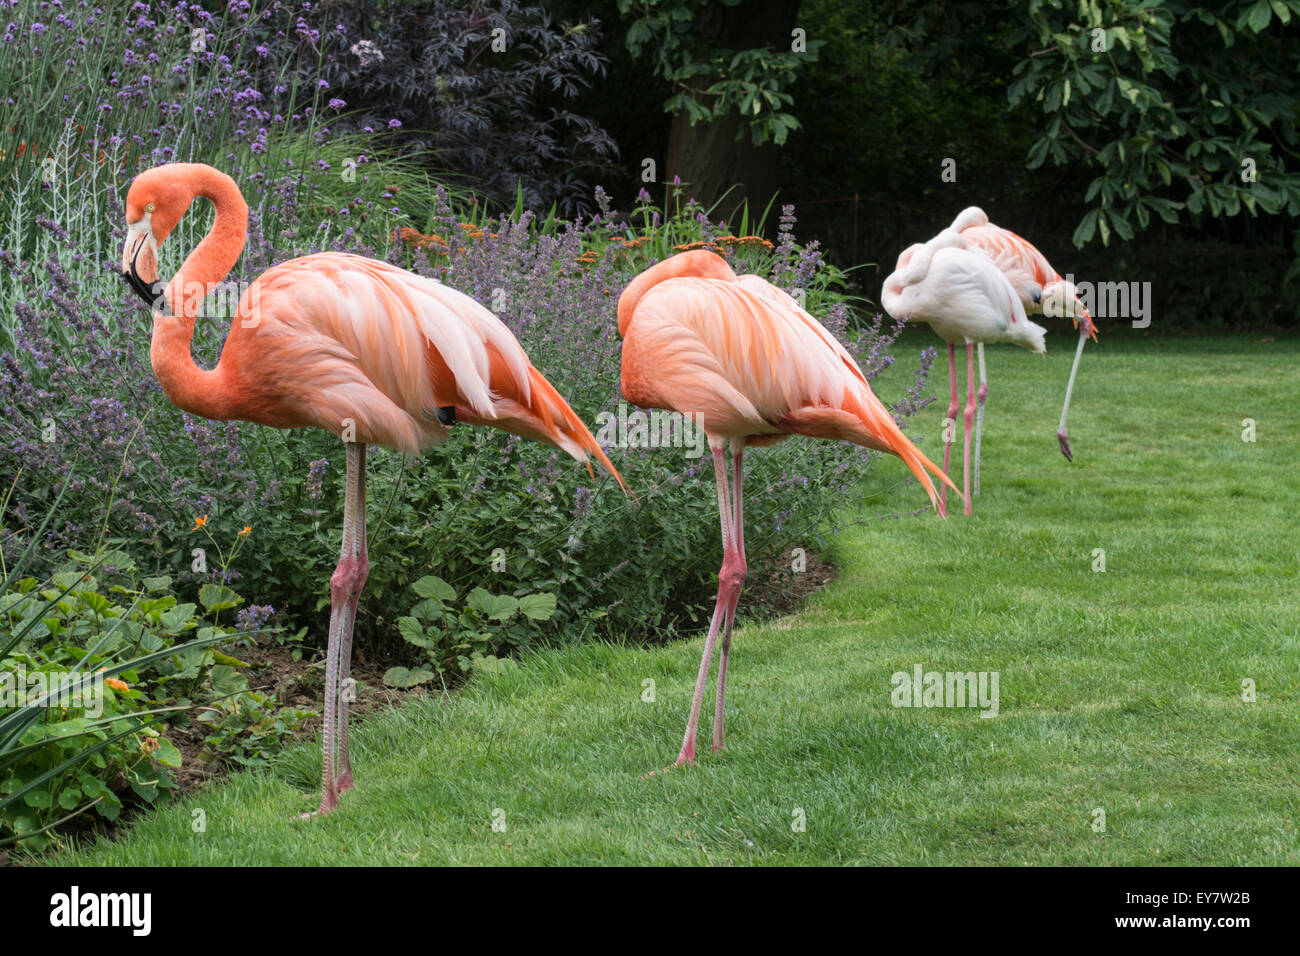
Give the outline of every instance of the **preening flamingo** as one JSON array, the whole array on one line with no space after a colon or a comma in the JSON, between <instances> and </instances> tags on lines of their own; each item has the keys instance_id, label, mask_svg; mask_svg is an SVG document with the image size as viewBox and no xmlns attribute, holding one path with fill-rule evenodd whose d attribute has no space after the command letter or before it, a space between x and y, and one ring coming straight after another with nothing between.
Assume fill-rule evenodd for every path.
<instances>
[{"instance_id":1,"label":"preening flamingo","mask_svg":"<svg viewBox=\"0 0 1300 956\"><path fill-rule=\"evenodd\" d=\"M723 553L717 598L701 661L685 735L676 766L694 762L699 715L718 633L722 631L713 732L713 750L723 747L723 709L732 626L747 568L743 532L742 458L745 447L769 445L795 434L849 441L899 456L924 486L937 510L944 513L926 469L950 484L946 476L913 445L872 392L859 366L837 340L787 294L756 275L737 276L722 257L703 250L679 253L642 272L623 290L618 303L619 332L623 336L621 385L624 396L635 405L699 416L712 452L720 513ZM723 447L730 441L735 488L733 501L729 492Z\"/></svg>"},{"instance_id":2,"label":"preening flamingo","mask_svg":"<svg viewBox=\"0 0 1300 956\"><path fill-rule=\"evenodd\" d=\"M1072 453L1066 423L1073 388L1083 349L1088 337L1096 341L1096 328L1091 316L1077 295L1074 285L1062 277L1034 245L1013 232L992 224L982 209L973 206L965 209L957 216L950 228L961 235L971 247L989 256L1010 279L1028 313L1070 317L1080 334L1069 378L1057 435L1062 454L1072 462ZM978 352L981 383L976 431L975 476L975 494L979 493L979 466L984 404L987 391L983 349L983 342L978 342Z\"/></svg>"},{"instance_id":3,"label":"preening flamingo","mask_svg":"<svg viewBox=\"0 0 1300 956\"><path fill-rule=\"evenodd\" d=\"M1046 329L1028 320L1020 297L1012 283L989 257L972 250L962 235L947 229L927 243L913 245L900 254L895 271L885 280L880 303L895 318L927 323L948 345L950 396L947 419L954 422L958 404L955 344L966 344L968 395L964 416L964 472L965 514L972 514L970 441L977 400L975 387L974 346L986 342L1010 342L1044 354ZM944 473L948 472L953 434L945 425ZM981 351L981 381L978 400L982 402L987 390Z\"/></svg>"},{"instance_id":4,"label":"preening flamingo","mask_svg":"<svg viewBox=\"0 0 1300 956\"><path fill-rule=\"evenodd\" d=\"M243 291L218 364L211 371L197 367L190 351L199 304L232 269L245 245L248 209L233 178L203 164L172 164L148 170L135 178L127 194L123 275L154 312L150 360L166 396L180 409L214 420L238 419L279 428L319 427L342 437L346 451L346 487L341 558L331 578L331 609L325 685L321 814L337 805L339 793L353 785L348 746L348 708L340 693L350 674L352 632L361 589L367 577L365 456L368 443L412 453L445 441L456 423L488 425L556 446L590 467L588 453L627 488L591 433L548 381L533 367L516 339L497 317L469 297L438 282L379 261L348 254L320 252L270 268ZM198 195L213 201L215 224L167 284L158 279L158 249Z\"/></svg>"}]
</instances>

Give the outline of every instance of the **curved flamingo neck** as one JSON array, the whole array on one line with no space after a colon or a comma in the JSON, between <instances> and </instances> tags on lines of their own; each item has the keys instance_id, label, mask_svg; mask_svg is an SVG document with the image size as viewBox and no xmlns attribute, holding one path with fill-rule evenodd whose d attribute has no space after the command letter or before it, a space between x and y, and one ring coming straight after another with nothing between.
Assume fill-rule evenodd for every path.
<instances>
[{"instance_id":1,"label":"curved flamingo neck","mask_svg":"<svg viewBox=\"0 0 1300 956\"><path fill-rule=\"evenodd\" d=\"M203 300L229 273L240 256L246 240L248 209L233 179L209 167L196 165L185 169L185 181L192 199L201 195L213 201L216 212L213 227L188 256L167 287L166 299L171 314L155 314L150 354L152 365L166 396L176 407L207 418L223 420L238 417L236 406L237 392L229 381L230 366L225 355L213 370L200 369L194 362L191 350L195 322Z\"/></svg>"}]
</instances>

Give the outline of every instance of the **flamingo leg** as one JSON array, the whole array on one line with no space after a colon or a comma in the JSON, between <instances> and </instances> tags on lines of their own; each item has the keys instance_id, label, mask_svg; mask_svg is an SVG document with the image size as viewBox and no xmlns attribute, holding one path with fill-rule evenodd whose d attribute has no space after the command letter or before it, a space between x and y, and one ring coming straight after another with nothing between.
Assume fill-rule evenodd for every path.
<instances>
[{"instance_id":1,"label":"flamingo leg","mask_svg":"<svg viewBox=\"0 0 1300 956\"><path fill-rule=\"evenodd\" d=\"M747 572L744 544L743 525L743 496L742 492L743 474L742 462L745 439L733 439L732 446L734 477L734 489L733 538L731 551L727 552L724 541L724 563L719 575L721 595L724 579L734 580L734 590L731 594L727 605L720 654L713 735L713 748L715 752L723 748L724 730L724 702L731 636L739 598Z\"/></svg>"},{"instance_id":2,"label":"flamingo leg","mask_svg":"<svg viewBox=\"0 0 1300 956\"><path fill-rule=\"evenodd\" d=\"M341 699L342 683L350 672L350 656L353 627L361 589L368 574L365 520L365 444L346 443L347 464L344 521L340 559L331 578L331 613L326 668L322 746L322 796L317 813L325 814L337 806L339 791L352 785L347 742L347 702Z\"/></svg>"},{"instance_id":3,"label":"flamingo leg","mask_svg":"<svg viewBox=\"0 0 1300 956\"><path fill-rule=\"evenodd\" d=\"M1066 426L1066 422L1073 389L1081 357L1088 335L1088 326L1086 322L1080 322L1080 333L1075 356L1069 378L1057 435L1061 451L1068 461L1072 461L1073 456Z\"/></svg>"},{"instance_id":4,"label":"flamingo leg","mask_svg":"<svg viewBox=\"0 0 1300 956\"><path fill-rule=\"evenodd\" d=\"M980 494L980 474L982 427L985 402L988 390L985 365L984 344L979 341L977 348L979 375L979 388L977 394L978 404L976 418L975 451L974 456L974 484L973 489L975 496Z\"/></svg>"},{"instance_id":5,"label":"flamingo leg","mask_svg":"<svg viewBox=\"0 0 1300 956\"><path fill-rule=\"evenodd\" d=\"M710 439L717 487L724 554L724 564L719 576L719 590L697 677L693 700L684 738L675 766L681 766L695 761L695 742L698 730L698 722L716 640L730 597L728 583L726 559L731 546L731 508L722 442Z\"/></svg>"},{"instance_id":6,"label":"flamingo leg","mask_svg":"<svg viewBox=\"0 0 1300 956\"><path fill-rule=\"evenodd\" d=\"M955 437L955 416L959 406L955 352L953 343L948 343L948 352L950 377L950 402L944 423L945 448L943 469L945 475L949 474L951 447ZM941 484L940 488L941 504L941 509L946 511L946 484Z\"/></svg>"},{"instance_id":7,"label":"flamingo leg","mask_svg":"<svg viewBox=\"0 0 1300 956\"><path fill-rule=\"evenodd\" d=\"M353 634L361 590L368 576L368 557L366 511L366 446L359 443L353 505L355 520L355 548L357 579L347 602L347 625L344 630L340 658L339 682L337 774L336 785L339 794L353 787L353 780L350 763L349 734L350 703L355 699L355 686L351 679L351 665Z\"/></svg>"},{"instance_id":8,"label":"flamingo leg","mask_svg":"<svg viewBox=\"0 0 1300 956\"><path fill-rule=\"evenodd\" d=\"M976 405L974 359L974 343L967 342L967 377L968 389L967 402L964 414L964 484L965 504L964 513L968 516L972 514L971 493L971 434Z\"/></svg>"}]
</instances>

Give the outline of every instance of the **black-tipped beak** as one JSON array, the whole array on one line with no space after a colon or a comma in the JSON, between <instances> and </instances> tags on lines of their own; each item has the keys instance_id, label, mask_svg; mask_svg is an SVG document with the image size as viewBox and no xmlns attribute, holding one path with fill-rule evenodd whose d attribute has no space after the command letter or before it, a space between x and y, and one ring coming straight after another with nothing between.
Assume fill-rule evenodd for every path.
<instances>
[{"instance_id":1,"label":"black-tipped beak","mask_svg":"<svg viewBox=\"0 0 1300 956\"><path fill-rule=\"evenodd\" d=\"M1042 299L1042 292L1041 288L1036 288L1031 293L1031 301L1036 305L1041 303Z\"/></svg>"},{"instance_id":2,"label":"black-tipped beak","mask_svg":"<svg viewBox=\"0 0 1300 956\"><path fill-rule=\"evenodd\" d=\"M161 279L156 280L151 283L146 283L138 273L136 263L141 251L146 243L142 240L136 244L134 252L131 256L129 264L123 270L121 275L135 294L141 298L150 309L162 311L165 306L165 286Z\"/></svg>"},{"instance_id":3,"label":"black-tipped beak","mask_svg":"<svg viewBox=\"0 0 1300 956\"><path fill-rule=\"evenodd\" d=\"M135 294L141 298L151 309L161 307L164 300L165 285L160 280L156 280L151 284L146 283L132 268L124 271L121 275Z\"/></svg>"}]
</instances>

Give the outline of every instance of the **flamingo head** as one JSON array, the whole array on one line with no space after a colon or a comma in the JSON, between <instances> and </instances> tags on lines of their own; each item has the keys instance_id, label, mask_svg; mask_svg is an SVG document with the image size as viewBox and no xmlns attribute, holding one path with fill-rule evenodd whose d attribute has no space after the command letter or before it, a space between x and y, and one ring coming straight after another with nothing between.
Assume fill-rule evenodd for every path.
<instances>
[{"instance_id":1,"label":"flamingo head","mask_svg":"<svg viewBox=\"0 0 1300 956\"><path fill-rule=\"evenodd\" d=\"M160 281L158 250L193 201L197 191L194 185L195 164L172 164L147 170L133 180L126 197L126 219L127 233L122 256L122 275L134 291L152 307L161 307L164 284Z\"/></svg>"}]
</instances>

